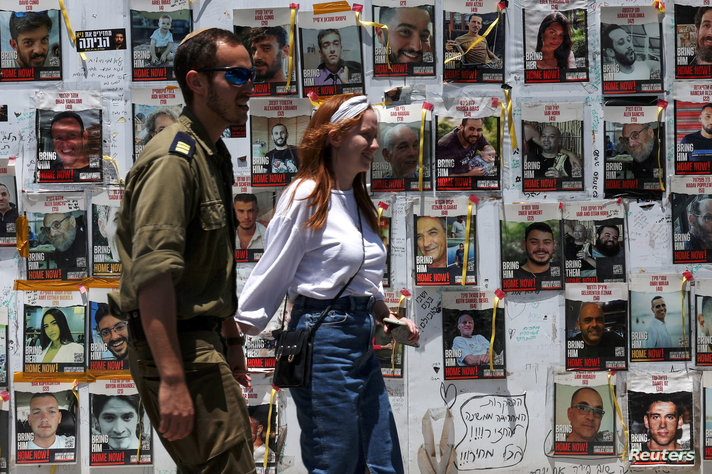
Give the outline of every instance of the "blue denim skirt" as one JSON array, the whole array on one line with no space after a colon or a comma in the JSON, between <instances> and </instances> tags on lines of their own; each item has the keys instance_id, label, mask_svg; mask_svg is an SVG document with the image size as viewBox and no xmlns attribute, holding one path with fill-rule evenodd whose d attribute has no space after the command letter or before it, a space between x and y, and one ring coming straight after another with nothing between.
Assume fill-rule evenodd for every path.
<instances>
[{"instance_id":1,"label":"blue denim skirt","mask_svg":"<svg viewBox=\"0 0 712 474\"><path fill-rule=\"evenodd\" d=\"M310 388L291 388L290 392L297 408L297 415L301 430L300 444L303 463L310 473L363 474L367 466L372 474L403 473L404 470L396 427L379 364L372 349L375 321L371 311L373 297L357 297L339 297L314 335L313 348L312 379ZM311 328L330 301L298 296L291 313L290 329Z\"/></svg>"}]
</instances>

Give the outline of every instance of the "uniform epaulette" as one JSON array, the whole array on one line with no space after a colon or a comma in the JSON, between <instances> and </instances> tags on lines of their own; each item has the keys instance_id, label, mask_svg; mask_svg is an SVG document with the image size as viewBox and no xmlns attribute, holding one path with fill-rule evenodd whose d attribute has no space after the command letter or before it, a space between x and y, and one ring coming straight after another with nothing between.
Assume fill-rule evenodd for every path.
<instances>
[{"instance_id":1,"label":"uniform epaulette","mask_svg":"<svg viewBox=\"0 0 712 474\"><path fill-rule=\"evenodd\" d=\"M191 159L195 151L195 147L196 143L195 139L188 134L182 131L177 132L173 141L169 149L170 152L180 155L189 160Z\"/></svg>"}]
</instances>

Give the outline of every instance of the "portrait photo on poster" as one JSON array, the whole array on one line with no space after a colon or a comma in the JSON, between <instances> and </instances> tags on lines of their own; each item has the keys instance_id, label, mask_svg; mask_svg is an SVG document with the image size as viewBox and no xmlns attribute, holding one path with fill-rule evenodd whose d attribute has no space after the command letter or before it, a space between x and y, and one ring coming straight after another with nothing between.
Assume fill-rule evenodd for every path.
<instances>
[{"instance_id":1,"label":"portrait photo on poster","mask_svg":"<svg viewBox=\"0 0 712 474\"><path fill-rule=\"evenodd\" d=\"M619 282L626 280L625 252L626 254L624 208L616 201L568 202L564 204L563 215L563 248L565 263L565 283Z\"/></svg>"},{"instance_id":2,"label":"portrait photo on poster","mask_svg":"<svg viewBox=\"0 0 712 474\"><path fill-rule=\"evenodd\" d=\"M180 43L192 30L192 10L188 8L164 10L162 5L160 10L154 10L150 11L131 9L131 40L133 81L157 81L174 80L173 63L177 47Z\"/></svg>"},{"instance_id":3,"label":"portrait photo on poster","mask_svg":"<svg viewBox=\"0 0 712 474\"><path fill-rule=\"evenodd\" d=\"M693 388L692 377L682 373L643 373L633 375L629 379L627 395L630 433L630 457L631 465L649 465L656 464L679 465L691 465L695 463L695 447L697 442L693 422L697 416L693 402Z\"/></svg>"},{"instance_id":4,"label":"portrait photo on poster","mask_svg":"<svg viewBox=\"0 0 712 474\"><path fill-rule=\"evenodd\" d=\"M674 9L676 57L675 56L675 79L710 79L712 75L712 7L706 6L675 4Z\"/></svg>"},{"instance_id":5,"label":"portrait photo on poster","mask_svg":"<svg viewBox=\"0 0 712 474\"><path fill-rule=\"evenodd\" d=\"M250 107L251 111L250 124L251 154L251 184L253 188L285 186L290 183L298 171L299 163L298 145L310 119L311 107L308 99L290 98L273 99L251 99Z\"/></svg>"},{"instance_id":6,"label":"portrait photo on poster","mask_svg":"<svg viewBox=\"0 0 712 474\"><path fill-rule=\"evenodd\" d=\"M0 174L0 246L14 246L16 242L16 221L19 216L15 177L14 175L6 174ZM0 160L0 168L3 161L7 162L7 160Z\"/></svg>"},{"instance_id":7,"label":"portrait photo on poster","mask_svg":"<svg viewBox=\"0 0 712 474\"><path fill-rule=\"evenodd\" d=\"M435 76L435 5L416 0L406 0L398 2L383 0L374 0L372 4L372 17L375 22L386 25L389 29L381 28L374 28L373 53L373 63L374 76L378 77Z\"/></svg>"},{"instance_id":8,"label":"portrait photo on poster","mask_svg":"<svg viewBox=\"0 0 712 474\"><path fill-rule=\"evenodd\" d=\"M473 83L490 83L502 82L503 78L505 51L505 18L504 13L499 17L497 0L488 0L484 2L478 2L478 6L465 7L458 0L443 0L443 20L444 80L448 82ZM498 18L498 22L485 38L483 36Z\"/></svg>"},{"instance_id":9,"label":"portrait photo on poster","mask_svg":"<svg viewBox=\"0 0 712 474\"><path fill-rule=\"evenodd\" d=\"M234 32L251 55L255 69L254 90L253 96L297 95L297 76L299 55L294 54L293 67L291 74L289 89L287 90L287 81L289 73L289 58L290 46L289 42L291 25L290 19L292 11L287 7L281 8L266 8L233 10L233 28ZM296 42L296 33L294 37Z\"/></svg>"},{"instance_id":10,"label":"portrait photo on poster","mask_svg":"<svg viewBox=\"0 0 712 474\"><path fill-rule=\"evenodd\" d=\"M629 7L601 7L601 57L603 90L604 94L624 94L662 92L662 26L658 9L653 6L633 6Z\"/></svg>"},{"instance_id":11,"label":"portrait photo on poster","mask_svg":"<svg viewBox=\"0 0 712 474\"><path fill-rule=\"evenodd\" d=\"M571 378L570 374L555 376L555 434L554 455L598 456L615 454L615 438L616 424L615 407L611 395L611 391L604 377L596 376L585 385Z\"/></svg>"},{"instance_id":12,"label":"portrait photo on poster","mask_svg":"<svg viewBox=\"0 0 712 474\"><path fill-rule=\"evenodd\" d=\"M102 110L98 108L74 110L66 110L66 105L52 110L37 109L37 181L41 183L95 182L101 182L103 177ZM81 91L67 93L73 97L58 97L63 103L67 100L82 102Z\"/></svg>"},{"instance_id":13,"label":"portrait photo on poster","mask_svg":"<svg viewBox=\"0 0 712 474\"><path fill-rule=\"evenodd\" d=\"M675 174L688 175L712 174L712 102L692 102L675 100L675 131L674 129L676 147L675 160ZM710 87L710 84L701 84L698 88ZM709 100L710 88L705 95ZM712 9L709 14L712 16ZM697 89L696 84L693 88Z\"/></svg>"},{"instance_id":14,"label":"portrait photo on poster","mask_svg":"<svg viewBox=\"0 0 712 474\"><path fill-rule=\"evenodd\" d=\"M565 305L566 323L566 370L627 370L627 360L628 306L626 285L622 283L596 284L567 284Z\"/></svg>"},{"instance_id":15,"label":"portrait photo on poster","mask_svg":"<svg viewBox=\"0 0 712 474\"><path fill-rule=\"evenodd\" d=\"M696 357L695 361L698 366L712 366L712 280L707 278L701 278L696 282L695 289L695 312L691 315L694 319L696 328Z\"/></svg>"},{"instance_id":16,"label":"portrait photo on poster","mask_svg":"<svg viewBox=\"0 0 712 474\"><path fill-rule=\"evenodd\" d=\"M522 8L523 21L524 67L524 83L584 82L589 80L588 48L588 17L587 10L582 8L552 11L548 6L539 5L539 8Z\"/></svg>"},{"instance_id":17,"label":"portrait photo on poster","mask_svg":"<svg viewBox=\"0 0 712 474\"><path fill-rule=\"evenodd\" d=\"M70 383L50 384L23 382L14 385L16 431L15 444L17 464L75 463L76 459L76 443L78 432L78 402L72 390Z\"/></svg>"},{"instance_id":18,"label":"portrait photo on poster","mask_svg":"<svg viewBox=\"0 0 712 474\"><path fill-rule=\"evenodd\" d=\"M665 126L663 120L658 120L657 97L641 97L624 99L606 99L604 107L604 133L615 146L608 149L605 156L605 168L604 189L606 198L626 196L651 199L661 197L666 177L666 167Z\"/></svg>"},{"instance_id":19,"label":"portrait photo on poster","mask_svg":"<svg viewBox=\"0 0 712 474\"><path fill-rule=\"evenodd\" d=\"M88 277L88 236L86 220L86 211L82 210L62 212L26 212L30 230L29 248L29 256L27 260L28 280L75 279Z\"/></svg>"},{"instance_id":20,"label":"portrait photo on poster","mask_svg":"<svg viewBox=\"0 0 712 474\"><path fill-rule=\"evenodd\" d=\"M354 12L350 11L340 11L327 13L300 12L299 17L300 52L301 56L303 93L305 97L313 91L320 97L344 93L364 94L364 83L361 28L357 25Z\"/></svg>"},{"instance_id":21,"label":"portrait photo on poster","mask_svg":"<svg viewBox=\"0 0 712 474\"><path fill-rule=\"evenodd\" d=\"M424 198L424 212L420 212L418 202L414 202L413 217L413 235L415 275L417 285L449 285L462 284L464 274L465 284L474 285L477 277L475 256L476 207L469 211L467 201L462 198L446 200L435 200L431 198ZM442 210L447 207L447 211Z\"/></svg>"},{"instance_id":22,"label":"portrait photo on poster","mask_svg":"<svg viewBox=\"0 0 712 474\"><path fill-rule=\"evenodd\" d=\"M691 326L689 317L683 318L683 304L685 314L690 315L689 293L685 290L684 301L681 301L680 292L682 276L678 274L632 274L629 282L630 294L630 344L631 362L691 360Z\"/></svg>"},{"instance_id":23,"label":"portrait photo on poster","mask_svg":"<svg viewBox=\"0 0 712 474\"><path fill-rule=\"evenodd\" d=\"M149 419L132 380L110 379L103 379L89 385L89 391L91 446L90 466L99 466L152 463L152 431Z\"/></svg>"},{"instance_id":24,"label":"portrait photo on poster","mask_svg":"<svg viewBox=\"0 0 712 474\"><path fill-rule=\"evenodd\" d=\"M705 263L712 262L712 176L673 176L670 187L671 193L673 228L673 263Z\"/></svg>"},{"instance_id":25,"label":"portrait photo on poster","mask_svg":"<svg viewBox=\"0 0 712 474\"><path fill-rule=\"evenodd\" d=\"M494 294L487 292L449 290L443 293L442 307L443 323L443 356L445 371L444 376L445 380L500 378L505 378L504 308L497 308L494 327L495 334L493 346L491 344L493 327L492 323ZM490 349L492 353L492 369L490 369Z\"/></svg>"},{"instance_id":26,"label":"portrait photo on poster","mask_svg":"<svg viewBox=\"0 0 712 474\"><path fill-rule=\"evenodd\" d=\"M113 371L120 372L129 368L128 352L129 336L128 322L121 320L110 314L107 300L107 296L110 290L102 288L90 288L89 295L89 321L90 333L89 370L98 371Z\"/></svg>"},{"instance_id":27,"label":"portrait photo on poster","mask_svg":"<svg viewBox=\"0 0 712 474\"><path fill-rule=\"evenodd\" d=\"M583 141L584 143L582 104L551 104L522 104L522 134L524 138L523 151L524 158L522 174L522 192L557 191L572 191L583 190L584 182Z\"/></svg>"},{"instance_id":28,"label":"portrait photo on poster","mask_svg":"<svg viewBox=\"0 0 712 474\"><path fill-rule=\"evenodd\" d=\"M91 202L92 234L91 248L92 252L92 276L117 276L121 274L122 267L115 238L117 232L119 208L123 194L123 189L119 187L112 187L93 193Z\"/></svg>"},{"instance_id":29,"label":"portrait photo on poster","mask_svg":"<svg viewBox=\"0 0 712 474\"><path fill-rule=\"evenodd\" d=\"M0 39L0 53L2 57L0 61L0 81L8 82L34 80L38 81L47 80L62 80L61 58L62 54L60 37L61 23L59 10L55 9L40 11L12 11L0 10Z\"/></svg>"},{"instance_id":30,"label":"portrait photo on poster","mask_svg":"<svg viewBox=\"0 0 712 474\"><path fill-rule=\"evenodd\" d=\"M377 142L379 147L371 164L371 192L390 191L405 191L418 190L420 186L420 176L422 172L422 184L423 190L432 189L431 170L431 120L427 117L423 125L423 140L422 151L420 145L422 103L395 106L373 107L378 116L379 126Z\"/></svg>"},{"instance_id":31,"label":"portrait photo on poster","mask_svg":"<svg viewBox=\"0 0 712 474\"><path fill-rule=\"evenodd\" d=\"M85 350L86 338L85 323L86 307L82 305L70 306L56 306L52 307L24 305L24 319L25 323L24 332L25 343L24 348L24 372L43 373L85 372Z\"/></svg>"},{"instance_id":32,"label":"portrait photo on poster","mask_svg":"<svg viewBox=\"0 0 712 474\"><path fill-rule=\"evenodd\" d=\"M499 190L501 181L500 132L500 117L492 116L473 118L455 118L438 115L436 119L437 136L436 155L436 188L443 191L472 190Z\"/></svg>"},{"instance_id":33,"label":"portrait photo on poster","mask_svg":"<svg viewBox=\"0 0 712 474\"><path fill-rule=\"evenodd\" d=\"M271 191L263 191L250 193L233 193L233 209L237 220L236 243L235 258L236 262L255 262L259 260L264 250L264 234L274 211L275 193Z\"/></svg>"},{"instance_id":34,"label":"portrait photo on poster","mask_svg":"<svg viewBox=\"0 0 712 474\"><path fill-rule=\"evenodd\" d=\"M524 204L517 203L513 204L504 204L504 212L500 219L501 243L501 265L503 289L510 291L535 291L561 289L563 287L562 260L559 244L561 231L560 211L555 203L538 203Z\"/></svg>"}]
</instances>

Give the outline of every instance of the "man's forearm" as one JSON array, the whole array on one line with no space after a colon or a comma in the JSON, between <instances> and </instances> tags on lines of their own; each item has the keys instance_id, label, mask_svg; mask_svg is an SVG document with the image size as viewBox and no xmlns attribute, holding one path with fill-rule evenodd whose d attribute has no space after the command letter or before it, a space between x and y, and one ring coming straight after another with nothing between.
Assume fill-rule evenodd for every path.
<instances>
[{"instance_id":1,"label":"man's forearm","mask_svg":"<svg viewBox=\"0 0 712 474\"><path fill-rule=\"evenodd\" d=\"M166 273L159 276L140 289L138 297L141 323L162 381L171 384L185 382L184 370L177 336L175 291L170 274Z\"/></svg>"}]
</instances>

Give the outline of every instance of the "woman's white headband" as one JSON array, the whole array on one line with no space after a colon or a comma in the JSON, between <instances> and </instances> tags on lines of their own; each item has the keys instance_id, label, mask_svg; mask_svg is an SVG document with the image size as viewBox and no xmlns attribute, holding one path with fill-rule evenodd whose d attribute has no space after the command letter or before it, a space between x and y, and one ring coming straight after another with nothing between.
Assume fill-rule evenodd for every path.
<instances>
[{"instance_id":1,"label":"woman's white headband","mask_svg":"<svg viewBox=\"0 0 712 474\"><path fill-rule=\"evenodd\" d=\"M366 95L359 95L351 98L341 104L335 113L331 116L330 121L332 123L337 123L348 118L355 118L365 111L370 105Z\"/></svg>"}]
</instances>

